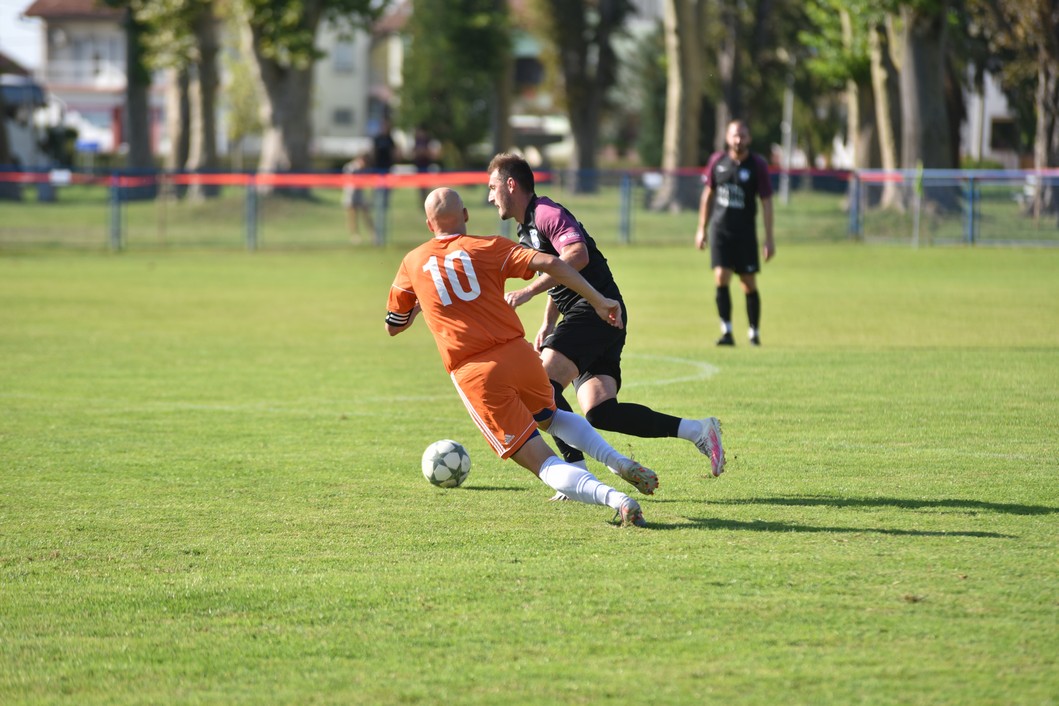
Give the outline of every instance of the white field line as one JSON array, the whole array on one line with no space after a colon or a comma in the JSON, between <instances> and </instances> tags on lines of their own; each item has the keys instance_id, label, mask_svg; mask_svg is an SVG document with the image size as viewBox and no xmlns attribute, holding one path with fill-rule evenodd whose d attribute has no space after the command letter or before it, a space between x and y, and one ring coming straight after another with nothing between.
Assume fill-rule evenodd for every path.
<instances>
[{"instance_id":1,"label":"white field line","mask_svg":"<svg viewBox=\"0 0 1059 706\"><path fill-rule=\"evenodd\" d=\"M676 357L651 355L647 354L626 354L623 358L650 361L657 361L679 365L683 365L691 368L691 372L687 375L677 377L657 379L650 379L642 381L623 382L623 388L640 387L651 387L704 380L714 377L720 372L720 368L704 361L694 360Z\"/></svg>"},{"instance_id":2,"label":"white field line","mask_svg":"<svg viewBox=\"0 0 1059 706\"><path fill-rule=\"evenodd\" d=\"M408 404L443 402L452 399L452 394L432 395L398 395L379 397L356 397L348 399L312 400L320 404L312 408L272 403L265 401L242 404L210 403L141 400L137 402L101 397L74 397L25 393L0 393L0 399L18 399L78 405L86 412L103 409L130 412L184 411L203 411L245 413L306 414L347 414L351 416L367 416L375 413L366 407L377 405ZM719 373L720 369L711 364L700 361L675 357L640 354L626 354L625 359L654 361L687 366L690 370L689 374L674 377L642 380L624 383L622 388L642 388L684 383L709 379ZM355 402L363 411L343 412L334 410L348 409L350 402Z\"/></svg>"}]
</instances>

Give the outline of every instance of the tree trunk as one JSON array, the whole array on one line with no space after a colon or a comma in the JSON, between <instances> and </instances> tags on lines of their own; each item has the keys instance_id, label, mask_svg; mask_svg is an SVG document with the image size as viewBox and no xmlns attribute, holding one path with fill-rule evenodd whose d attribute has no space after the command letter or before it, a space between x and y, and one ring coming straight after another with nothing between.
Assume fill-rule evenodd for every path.
<instances>
[{"instance_id":1,"label":"tree trunk","mask_svg":"<svg viewBox=\"0 0 1059 706\"><path fill-rule=\"evenodd\" d=\"M721 97L716 106L714 150L720 151L725 149L727 127L730 121L736 117L741 117L742 105L738 48L740 28L737 0L719 0L720 18L724 36L717 49L717 68L721 91Z\"/></svg>"},{"instance_id":2,"label":"tree trunk","mask_svg":"<svg viewBox=\"0 0 1059 706\"><path fill-rule=\"evenodd\" d=\"M170 143L169 150L164 159L164 167L170 171L183 170L187 162L189 146L189 136L188 127L190 120L188 96L188 79L186 70L173 68L167 70L168 77L166 99L166 131Z\"/></svg>"},{"instance_id":3,"label":"tree trunk","mask_svg":"<svg viewBox=\"0 0 1059 706\"><path fill-rule=\"evenodd\" d=\"M667 64L666 108L662 156L663 182L652 202L652 209L674 211L697 206L700 187L699 182L676 174L681 167L697 165L698 160L700 111L702 103L702 44L705 4L704 0L666 0L664 8L664 23Z\"/></svg>"},{"instance_id":4,"label":"tree trunk","mask_svg":"<svg viewBox=\"0 0 1059 706\"><path fill-rule=\"evenodd\" d=\"M126 36L127 75L124 137L128 147L126 167L139 170L148 170L153 168L150 134L150 112L148 96L151 80L150 74L143 62L143 49L142 42L143 28L131 11L127 11L125 22Z\"/></svg>"},{"instance_id":5,"label":"tree trunk","mask_svg":"<svg viewBox=\"0 0 1059 706\"><path fill-rule=\"evenodd\" d=\"M309 148L311 143L311 125L309 110L311 106L313 73L311 63L304 66L292 66L267 56L262 47L266 39L257 27L251 25L244 28L244 40L248 45L248 54L253 57L261 95L260 115L263 127L262 144L258 171L264 173L309 171L311 165ZM318 2L311 6L316 12L303 18L308 27L318 27L320 17ZM292 190L303 195L304 190Z\"/></svg>"},{"instance_id":6,"label":"tree trunk","mask_svg":"<svg viewBox=\"0 0 1059 706\"><path fill-rule=\"evenodd\" d=\"M216 131L216 96L218 83L217 58L219 47L217 36L217 24L210 5L206 5L196 18L194 28L197 56L189 75L190 134L187 167L188 171L216 170L217 166ZM196 185L189 190L192 197L197 198L217 195L218 189Z\"/></svg>"},{"instance_id":7,"label":"tree trunk","mask_svg":"<svg viewBox=\"0 0 1059 706\"><path fill-rule=\"evenodd\" d=\"M281 66L275 61L259 58L260 68L266 99L262 102L261 116L264 127L262 150L258 170L264 172L293 171L306 171L310 165L309 146L311 126L307 110L311 99L311 69L299 69Z\"/></svg>"},{"instance_id":8,"label":"tree trunk","mask_svg":"<svg viewBox=\"0 0 1059 706\"><path fill-rule=\"evenodd\" d=\"M1034 145L1034 166L1037 171L1059 164L1059 122L1056 103L1059 99L1059 69L1050 59L1047 47L1044 43L1038 48L1037 65L1037 85L1035 93L1036 123ZM1039 219L1042 214L1059 209L1058 187L1045 183L1042 176L1038 176L1037 186L1033 203L1034 219Z\"/></svg>"},{"instance_id":9,"label":"tree trunk","mask_svg":"<svg viewBox=\"0 0 1059 706\"><path fill-rule=\"evenodd\" d=\"M617 62L611 39L614 33L620 30L632 6L627 0L544 0L539 5L547 17L547 31L554 44L563 81L564 97L574 142L572 189L577 192L593 192L598 188L597 156L602 105L606 92L615 84Z\"/></svg>"},{"instance_id":10,"label":"tree trunk","mask_svg":"<svg viewBox=\"0 0 1059 706\"><path fill-rule=\"evenodd\" d=\"M967 119L967 110L962 78L950 58L946 55L943 65L944 97L948 121L947 132L950 136L959 136L961 126ZM949 148L948 163L954 168L958 168L960 164L960 141L958 137L949 140Z\"/></svg>"},{"instance_id":11,"label":"tree trunk","mask_svg":"<svg viewBox=\"0 0 1059 706\"><path fill-rule=\"evenodd\" d=\"M576 193L594 193L598 188L597 159L601 110L605 92L613 84L616 67L616 58L611 43L612 32L620 28L622 0L599 0L594 26L586 19L589 12L587 7L576 13L584 37L592 36L590 40L558 47L565 88L565 95L574 143L574 153L571 167L574 177L572 188ZM556 12L555 17L563 17Z\"/></svg>"},{"instance_id":12,"label":"tree trunk","mask_svg":"<svg viewBox=\"0 0 1059 706\"><path fill-rule=\"evenodd\" d=\"M907 169L916 168L920 163L925 169L952 168L948 113L945 102L944 75L946 34L944 22L948 4L944 1L938 10L931 12L921 11L906 5L901 9L904 28L904 58L900 75L901 79L904 137L902 147L902 166Z\"/></svg>"},{"instance_id":13,"label":"tree trunk","mask_svg":"<svg viewBox=\"0 0 1059 706\"><path fill-rule=\"evenodd\" d=\"M574 152L572 162L570 166L573 178L572 189L575 193L595 193L598 189L598 180L596 155L599 147L598 137L599 125L599 99L586 97L578 103L572 102L568 110L571 123L571 129L574 141ZM590 90L586 93L593 94L595 90Z\"/></svg>"},{"instance_id":14,"label":"tree trunk","mask_svg":"<svg viewBox=\"0 0 1059 706\"><path fill-rule=\"evenodd\" d=\"M866 84L855 83L858 120L854 126L856 138L855 153L858 167L871 168L878 168L881 164L881 153L876 122L876 112L874 96L870 83Z\"/></svg>"},{"instance_id":15,"label":"tree trunk","mask_svg":"<svg viewBox=\"0 0 1059 706\"><path fill-rule=\"evenodd\" d=\"M853 79L847 80L846 88L847 116L847 133L853 154L853 168L869 168L879 164L878 146L875 127L875 108L869 74L866 82ZM840 13L844 47L848 51L853 51L853 24L848 10L842 9Z\"/></svg>"},{"instance_id":16,"label":"tree trunk","mask_svg":"<svg viewBox=\"0 0 1059 706\"><path fill-rule=\"evenodd\" d=\"M505 63L507 68L498 74L496 81L496 94L494 98L493 139L493 153L497 154L511 149L514 145L514 133L510 122L513 91L513 81L514 63L508 53Z\"/></svg>"},{"instance_id":17,"label":"tree trunk","mask_svg":"<svg viewBox=\"0 0 1059 706\"><path fill-rule=\"evenodd\" d=\"M919 10L907 5L902 8L905 58L902 63L901 77L904 135L902 150L902 160L904 168L942 169L953 168L948 113L945 96L946 28L947 2L942 1L934 11ZM959 187L934 187L922 194L925 203L933 210L952 212L960 207L961 196Z\"/></svg>"},{"instance_id":18,"label":"tree trunk","mask_svg":"<svg viewBox=\"0 0 1059 706\"><path fill-rule=\"evenodd\" d=\"M872 84L875 109L875 121L878 140L880 164L884 170L891 171L898 169L900 136L899 81L890 46L890 34L886 24L878 24L870 29L869 40ZM887 181L883 184L880 205L884 208L902 208L900 188L896 182Z\"/></svg>"},{"instance_id":19,"label":"tree trunk","mask_svg":"<svg viewBox=\"0 0 1059 706\"><path fill-rule=\"evenodd\" d=\"M514 89L514 58L511 51L503 52L504 69L497 73L496 84L496 94L494 98L493 135L493 153L497 154L511 149L514 145L514 135L510 121ZM497 12L501 12L507 0L495 0Z\"/></svg>"}]
</instances>

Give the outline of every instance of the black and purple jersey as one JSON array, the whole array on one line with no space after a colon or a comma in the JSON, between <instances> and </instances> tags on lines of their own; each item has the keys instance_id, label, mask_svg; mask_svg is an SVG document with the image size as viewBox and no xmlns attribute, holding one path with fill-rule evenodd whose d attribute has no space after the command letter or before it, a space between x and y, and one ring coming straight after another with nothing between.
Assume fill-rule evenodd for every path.
<instances>
[{"instance_id":1,"label":"black and purple jersey","mask_svg":"<svg viewBox=\"0 0 1059 706\"><path fill-rule=\"evenodd\" d=\"M713 201L709 226L711 231L720 236L753 236L756 232L757 198L766 199L773 195L767 162L759 155L751 153L739 163L725 151L712 154L703 174L703 183L713 191Z\"/></svg>"},{"instance_id":2,"label":"black and purple jersey","mask_svg":"<svg viewBox=\"0 0 1059 706\"><path fill-rule=\"evenodd\" d=\"M534 195L527 207L525 223L519 223L517 233L521 245L558 257L564 247L572 243L584 242L589 255L589 262L579 273L604 296L620 300L620 293L605 258L580 222L563 206L547 198ZM557 285L548 291L560 311L565 317L583 299L579 294L562 285Z\"/></svg>"}]
</instances>

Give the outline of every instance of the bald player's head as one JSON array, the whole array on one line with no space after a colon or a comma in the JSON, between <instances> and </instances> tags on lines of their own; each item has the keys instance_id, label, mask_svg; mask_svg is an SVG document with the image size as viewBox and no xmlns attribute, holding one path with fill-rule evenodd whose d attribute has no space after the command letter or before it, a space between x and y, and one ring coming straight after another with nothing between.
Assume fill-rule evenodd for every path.
<instances>
[{"instance_id":1,"label":"bald player's head","mask_svg":"<svg viewBox=\"0 0 1059 706\"><path fill-rule=\"evenodd\" d=\"M441 187L431 192L427 197L424 204L428 228L437 235L450 234L465 234L467 221L469 217L461 198L455 190L445 187Z\"/></svg>"}]
</instances>

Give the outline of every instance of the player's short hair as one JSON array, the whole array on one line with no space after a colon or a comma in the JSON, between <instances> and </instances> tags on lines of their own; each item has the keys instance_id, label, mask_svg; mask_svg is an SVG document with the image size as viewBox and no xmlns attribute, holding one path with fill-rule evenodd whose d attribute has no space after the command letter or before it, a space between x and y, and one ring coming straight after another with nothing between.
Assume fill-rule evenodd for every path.
<instances>
[{"instance_id":1,"label":"player's short hair","mask_svg":"<svg viewBox=\"0 0 1059 706\"><path fill-rule=\"evenodd\" d=\"M509 153L500 153L493 157L488 166L487 172L491 175L495 170L503 181L510 177L525 191L529 193L535 193L535 184L533 172L526 160L517 154Z\"/></svg>"}]
</instances>

